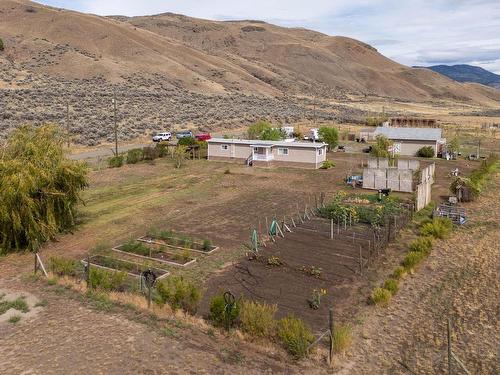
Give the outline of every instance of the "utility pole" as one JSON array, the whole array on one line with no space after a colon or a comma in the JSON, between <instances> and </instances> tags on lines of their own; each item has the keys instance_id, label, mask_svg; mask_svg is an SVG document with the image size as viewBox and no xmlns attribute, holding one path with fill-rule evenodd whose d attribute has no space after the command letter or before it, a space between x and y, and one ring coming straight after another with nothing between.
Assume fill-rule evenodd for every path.
<instances>
[{"instance_id":1,"label":"utility pole","mask_svg":"<svg viewBox=\"0 0 500 375\"><path fill-rule=\"evenodd\" d=\"M114 90L113 93L113 97L112 101L114 109L114 129L115 147L115 156L118 156L118 144L117 125L117 113L116 96Z\"/></svg>"},{"instance_id":2,"label":"utility pole","mask_svg":"<svg viewBox=\"0 0 500 375\"><path fill-rule=\"evenodd\" d=\"M316 124L316 94L314 94L313 101L313 122L315 126Z\"/></svg>"},{"instance_id":3,"label":"utility pole","mask_svg":"<svg viewBox=\"0 0 500 375\"><path fill-rule=\"evenodd\" d=\"M481 141L482 140L478 139L477 155L478 160L480 157L480 153Z\"/></svg>"},{"instance_id":4,"label":"utility pole","mask_svg":"<svg viewBox=\"0 0 500 375\"><path fill-rule=\"evenodd\" d=\"M66 100L66 124L67 140L67 144L68 150L70 147L70 126L69 107L69 102L70 101Z\"/></svg>"}]
</instances>

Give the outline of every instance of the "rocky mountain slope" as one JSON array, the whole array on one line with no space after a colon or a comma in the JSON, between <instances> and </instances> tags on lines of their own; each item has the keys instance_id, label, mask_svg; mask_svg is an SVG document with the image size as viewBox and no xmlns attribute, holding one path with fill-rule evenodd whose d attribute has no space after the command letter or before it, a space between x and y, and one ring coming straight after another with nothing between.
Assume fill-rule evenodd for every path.
<instances>
[{"instance_id":1,"label":"rocky mountain slope","mask_svg":"<svg viewBox=\"0 0 500 375\"><path fill-rule=\"evenodd\" d=\"M222 126L229 127L263 118L286 122L310 119L360 121L366 114L341 103L353 96L387 97L410 101L453 100L492 106L500 101L500 92L480 86L457 83L427 69L412 69L391 61L366 44L345 37L331 37L308 30L283 28L256 21L230 22L214 22L169 14L147 17L103 17L54 8L23 0L0 0L0 36L6 47L0 54L0 134L24 122L48 122L66 123L66 104L69 104L70 125L76 142L95 144L110 138L112 122L111 98L115 92L118 102L122 138L132 138L149 131L179 127L213 128ZM312 108L315 102L317 107L314 116Z\"/></svg>"}]
</instances>

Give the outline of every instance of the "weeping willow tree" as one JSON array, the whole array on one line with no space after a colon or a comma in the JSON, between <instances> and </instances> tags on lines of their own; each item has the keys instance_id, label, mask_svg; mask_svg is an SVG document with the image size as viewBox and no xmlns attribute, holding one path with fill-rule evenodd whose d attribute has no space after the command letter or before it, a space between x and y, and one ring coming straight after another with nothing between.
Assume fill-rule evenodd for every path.
<instances>
[{"instance_id":1,"label":"weeping willow tree","mask_svg":"<svg viewBox=\"0 0 500 375\"><path fill-rule=\"evenodd\" d=\"M80 193L88 185L87 178L87 168L84 163L70 160L65 157L63 151L64 134L56 126L48 125L36 128L26 125L14 131L0 150L0 253L21 249L37 250L42 243L54 237L57 233L69 228L74 225L75 207L81 201Z\"/></svg>"}]
</instances>

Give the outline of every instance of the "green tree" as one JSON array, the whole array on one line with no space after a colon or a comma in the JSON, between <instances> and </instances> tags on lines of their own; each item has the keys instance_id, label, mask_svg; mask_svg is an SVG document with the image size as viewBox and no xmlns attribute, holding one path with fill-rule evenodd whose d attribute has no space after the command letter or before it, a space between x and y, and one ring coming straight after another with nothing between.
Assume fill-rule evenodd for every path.
<instances>
[{"instance_id":1,"label":"green tree","mask_svg":"<svg viewBox=\"0 0 500 375\"><path fill-rule=\"evenodd\" d=\"M74 225L76 206L81 200L81 191L88 186L87 174L88 170L85 163L67 159L64 154L63 147L66 135L60 129L52 125L45 125L38 128L26 125L19 128L10 135L0 155L0 253L25 248L36 251L42 243L54 237L57 233Z\"/></svg>"},{"instance_id":2,"label":"green tree","mask_svg":"<svg viewBox=\"0 0 500 375\"><path fill-rule=\"evenodd\" d=\"M456 154L460 151L460 141L458 137L454 137L448 144L447 147L448 151L449 151Z\"/></svg>"},{"instance_id":3,"label":"green tree","mask_svg":"<svg viewBox=\"0 0 500 375\"><path fill-rule=\"evenodd\" d=\"M272 127L270 123L266 121L262 120L261 120L249 126L248 131L248 138L251 139L260 139L261 134L267 129L271 129Z\"/></svg>"},{"instance_id":4,"label":"green tree","mask_svg":"<svg viewBox=\"0 0 500 375\"><path fill-rule=\"evenodd\" d=\"M338 136L339 136L337 128L324 126L319 128L318 133L320 140L328 144L329 151L335 148L338 144Z\"/></svg>"},{"instance_id":5,"label":"green tree","mask_svg":"<svg viewBox=\"0 0 500 375\"><path fill-rule=\"evenodd\" d=\"M276 141L282 140L287 136L281 128L267 128L262 131L262 132L259 137L260 140L263 140Z\"/></svg>"},{"instance_id":6,"label":"green tree","mask_svg":"<svg viewBox=\"0 0 500 375\"><path fill-rule=\"evenodd\" d=\"M2 39L0 37L0 51L3 51L4 49L4 43Z\"/></svg>"},{"instance_id":7,"label":"green tree","mask_svg":"<svg viewBox=\"0 0 500 375\"><path fill-rule=\"evenodd\" d=\"M387 158L391 156L388 150L390 146L391 146L393 142L389 140L386 136L382 135L378 135L376 138L376 144L372 146L371 155L377 157L385 157Z\"/></svg>"},{"instance_id":8,"label":"green tree","mask_svg":"<svg viewBox=\"0 0 500 375\"><path fill-rule=\"evenodd\" d=\"M185 138L181 138L178 142L178 145L191 146L195 145L196 143L196 139L193 137L183 137Z\"/></svg>"}]
</instances>

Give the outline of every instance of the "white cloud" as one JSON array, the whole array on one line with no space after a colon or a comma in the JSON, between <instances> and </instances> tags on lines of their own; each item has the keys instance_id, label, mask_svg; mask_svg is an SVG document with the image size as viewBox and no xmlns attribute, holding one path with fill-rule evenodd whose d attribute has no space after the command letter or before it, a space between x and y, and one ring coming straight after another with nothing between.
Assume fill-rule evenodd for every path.
<instances>
[{"instance_id":1,"label":"white cloud","mask_svg":"<svg viewBox=\"0 0 500 375\"><path fill-rule=\"evenodd\" d=\"M488 66L500 74L500 38L500 0L416 0L412 1L396 0L259 0L249 1L219 0L78 0L45 0L44 3L70 8L103 15L119 14L132 16L168 12L179 13L195 17L213 19L258 19L285 26L302 26L333 35L344 35L370 43L387 56L407 65L425 65L440 61L451 63L475 63L483 67Z\"/></svg>"}]
</instances>

